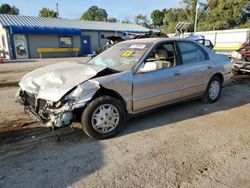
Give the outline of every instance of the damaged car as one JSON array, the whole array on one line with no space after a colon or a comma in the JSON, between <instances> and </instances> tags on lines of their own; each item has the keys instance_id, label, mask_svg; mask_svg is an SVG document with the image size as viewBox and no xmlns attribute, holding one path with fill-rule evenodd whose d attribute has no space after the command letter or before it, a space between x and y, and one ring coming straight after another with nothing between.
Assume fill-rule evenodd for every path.
<instances>
[{"instance_id":1,"label":"damaged car","mask_svg":"<svg viewBox=\"0 0 250 188\"><path fill-rule=\"evenodd\" d=\"M126 121L130 116L162 106L195 97L202 96L205 102L212 103L217 101L220 95L222 87L230 82L232 76L230 61L227 56L217 55L211 50L196 42L183 39L151 38L149 39L129 40L117 44L102 53L86 63L59 63L40 68L25 75L19 83L20 87L16 96L16 101L22 104L26 113L30 115L38 121L41 125L46 127L61 128L70 126L74 122L80 122L85 133L91 137L98 139L102 139L109 138L115 135L123 128Z\"/></svg>"},{"instance_id":2,"label":"damaged car","mask_svg":"<svg viewBox=\"0 0 250 188\"><path fill-rule=\"evenodd\" d=\"M250 74L250 42L246 42L248 43L243 44L241 48L239 50L232 52L231 57L232 66L232 70L234 75L240 75L244 73Z\"/></svg>"}]
</instances>

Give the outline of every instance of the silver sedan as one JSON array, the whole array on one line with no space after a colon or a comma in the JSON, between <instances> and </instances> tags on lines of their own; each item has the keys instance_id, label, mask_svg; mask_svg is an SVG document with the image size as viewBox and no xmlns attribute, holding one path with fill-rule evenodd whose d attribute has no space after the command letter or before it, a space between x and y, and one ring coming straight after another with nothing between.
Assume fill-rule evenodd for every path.
<instances>
[{"instance_id":1,"label":"silver sedan","mask_svg":"<svg viewBox=\"0 0 250 188\"><path fill-rule=\"evenodd\" d=\"M37 69L29 73L23 77L19 84L20 88L17 93L17 101L24 105L25 112L35 118L42 126L51 127L67 127L73 122L80 121L84 131L87 135L97 139L102 139L111 137L118 133L123 127L128 116L169 104L195 97L202 96L205 102L212 103L216 102L220 95L222 87L230 82L232 75L230 62L227 56L217 55L211 50L196 42L182 39L164 39L146 39L132 40L119 43L91 60L87 63L60 63Z\"/></svg>"}]
</instances>

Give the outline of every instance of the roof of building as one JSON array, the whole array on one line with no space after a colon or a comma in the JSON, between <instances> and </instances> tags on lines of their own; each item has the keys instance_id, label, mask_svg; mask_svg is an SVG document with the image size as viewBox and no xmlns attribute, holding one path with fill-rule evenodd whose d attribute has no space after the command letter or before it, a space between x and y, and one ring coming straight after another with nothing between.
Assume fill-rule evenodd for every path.
<instances>
[{"instance_id":1,"label":"roof of building","mask_svg":"<svg viewBox=\"0 0 250 188\"><path fill-rule=\"evenodd\" d=\"M106 22L89 21L77 20L70 19L56 18L47 18L31 16L10 15L4 14L0 14L0 24L3 26L10 26L31 27L44 27L49 28L47 27L56 28L69 28L87 30L91 30L112 31L118 31L141 32L145 32L149 30L137 24L116 23Z\"/></svg>"}]
</instances>

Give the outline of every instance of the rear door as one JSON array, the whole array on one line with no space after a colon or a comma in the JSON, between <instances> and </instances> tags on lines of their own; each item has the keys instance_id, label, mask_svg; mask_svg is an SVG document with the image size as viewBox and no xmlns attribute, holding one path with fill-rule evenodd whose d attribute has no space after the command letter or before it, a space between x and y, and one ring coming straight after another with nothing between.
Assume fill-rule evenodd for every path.
<instances>
[{"instance_id":1,"label":"rear door","mask_svg":"<svg viewBox=\"0 0 250 188\"><path fill-rule=\"evenodd\" d=\"M208 83L212 75L212 71L213 65L209 59L209 57L207 53L197 44L192 42L183 41L179 41L178 43L179 51L182 61L181 69L180 73L181 75L181 79L182 97L188 97L196 95L201 94L205 91Z\"/></svg>"}]
</instances>

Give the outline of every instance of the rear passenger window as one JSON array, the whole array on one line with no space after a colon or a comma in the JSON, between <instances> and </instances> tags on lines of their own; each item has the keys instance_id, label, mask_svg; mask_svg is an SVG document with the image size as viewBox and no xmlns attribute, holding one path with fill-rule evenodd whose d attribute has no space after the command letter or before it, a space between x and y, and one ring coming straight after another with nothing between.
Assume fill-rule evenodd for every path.
<instances>
[{"instance_id":1,"label":"rear passenger window","mask_svg":"<svg viewBox=\"0 0 250 188\"><path fill-rule=\"evenodd\" d=\"M182 58L183 62L183 64L193 63L202 61L207 60L207 57L204 51L197 45L193 43L189 42L180 42L178 43Z\"/></svg>"}]
</instances>

